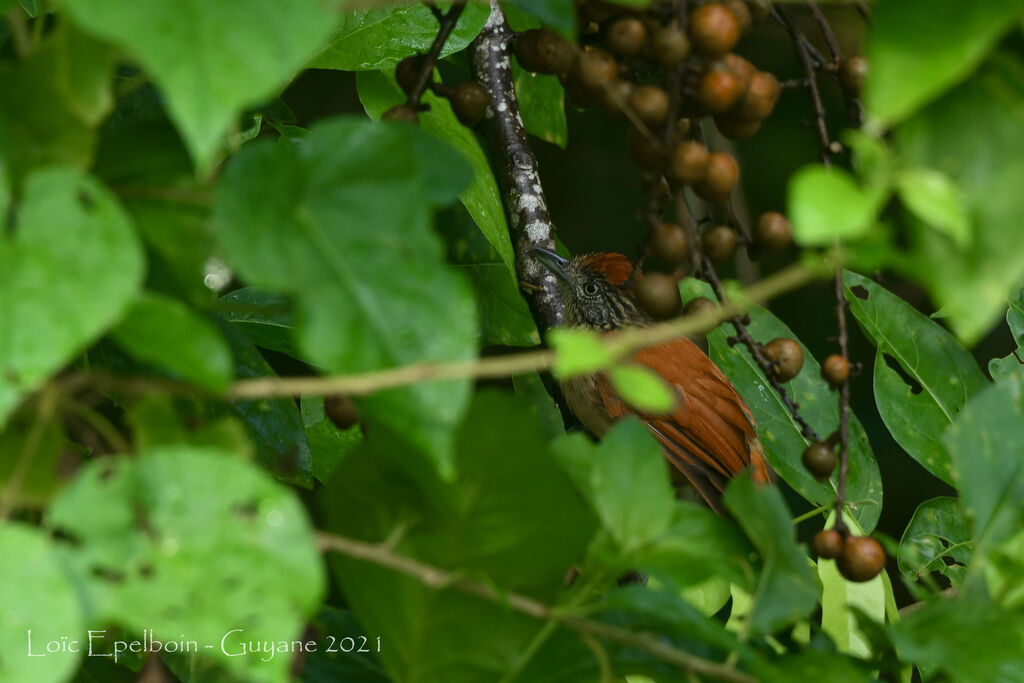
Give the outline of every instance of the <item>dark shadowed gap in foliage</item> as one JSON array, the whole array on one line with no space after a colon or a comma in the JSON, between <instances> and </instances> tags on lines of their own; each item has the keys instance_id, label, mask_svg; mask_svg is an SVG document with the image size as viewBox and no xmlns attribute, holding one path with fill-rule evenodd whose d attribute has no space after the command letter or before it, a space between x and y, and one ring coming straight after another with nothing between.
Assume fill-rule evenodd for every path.
<instances>
[{"instance_id":1,"label":"dark shadowed gap in foliage","mask_svg":"<svg viewBox=\"0 0 1024 683\"><path fill-rule=\"evenodd\" d=\"M916 395L921 393L923 389L922 385L917 380L910 376L896 360L891 356L887 354L882 355L888 367L895 371L900 377L910 388L912 394Z\"/></svg>"},{"instance_id":2,"label":"dark shadowed gap in foliage","mask_svg":"<svg viewBox=\"0 0 1024 683\"><path fill-rule=\"evenodd\" d=\"M281 100L295 113L295 125L306 128L316 121L325 118L345 114L363 114L364 110L358 98L355 83L357 73L333 70L311 69L302 72L289 86L281 96Z\"/></svg>"}]
</instances>

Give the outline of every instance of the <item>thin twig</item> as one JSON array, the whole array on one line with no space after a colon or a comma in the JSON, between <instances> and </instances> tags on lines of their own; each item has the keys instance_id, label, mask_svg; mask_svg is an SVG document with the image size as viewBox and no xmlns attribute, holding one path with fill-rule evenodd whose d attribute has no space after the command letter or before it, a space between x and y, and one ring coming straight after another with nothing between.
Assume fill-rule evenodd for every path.
<instances>
[{"instance_id":1,"label":"thin twig","mask_svg":"<svg viewBox=\"0 0 1024 683\"><path fill-rule=\"evenodd\" d=\"M417 80L407 97L406 105L414 110L419 108L421 98L433 78L433 71L442 50L449 36L454 29L465 7L465 1L453 5L443 17L439 19L440 27L430 49L419 64L420 72ZM435 16L439 16L439 11L434 8Z\"/></svg>"},{"instance_id":2,"label":"thin twig","mask_svg":"<svg viewBox=\"0 0 1024 683\"><path fill-rule=\"evenodd\" d=\"M720 663L693 655L668 644L661 635L632 631L606 623L562 613L556 608L521 594L501 591L490 583L462 577L448 571L393 552L388 546L374 544L338 535L317 533L317 544L322 551L336 552L397 571L419 580L425 586L438 590L451 589L503 605L542 621L554 621L583 635L609 640L645 651L682 670L714 679L742 683L753 683L756 678Z\"/></svg>"},{"instance_id":3,"label":"thin twig","mask_svg":"<svg viewBox=\"0 0 1024 683\"><path fill-rule=\"evenodd\" d=\"M816 3L808 1L807 4L820 30L832 57L833 63L838 63L840 56L840 49L835 35L829 23Z\"/></svg>"},{"instance_id":4,"label":"thin twig","mask_svg":"<svg viewBox=\"0 0 1024 683\"><path fill-rule=\"evenodd\" d=\"M816 70L812 59L808 41L799 28L793 18L791 12L786 8L780 6L772 9L773 15L777 17L789 34L792 40L808 81L808 86L815 116L814 125L818 137L820 158L825 165L830 165L831 142L826 125L826 114L816 78Z\"/></svg>"},{"instance_id":5,"label":"thin twig","mask_svg":"<svg viewBox=\"0 0 1024 683\"><path fill-rule=\"evenodd\" d=\"M29 471L37 453L44 431L54 417L60 392L51 385L44 388L31 425L10 475L0 494L0 520L7 519L16 504L18 493Z\"/></svg>"},{"instance_id":6,"label":"thin twig","mask_svg":"<svg viewBox=\"0 0 1024 683\"><path fill-rule=\"evenodd\" d=\"M837 482L836 509L836 522L835 527L841 531L846 527L842 518L843 510L846 500L846 485L849 472L849 456L850 380L849 375L843 382L839 390L840 423L839 432L839 472ZM847 303L844 294L842 276L842 270L838 269L834 277L836 302L836 313L840 351L842 358L849 364L848 341L846 314Z\"/></svg>"},{"instance_id":7,"label":"thin twig","mask_svg":"<svg viewBox=\"0 0 1024 683\"><path fill-rule=\"evenodd\" d=\"M6 16L15 55L20 59L24 59L30 55L32 51L32 44L25 17L25 11L20 7L16 6L10 8Z\"/></svg>"}]
</instances>

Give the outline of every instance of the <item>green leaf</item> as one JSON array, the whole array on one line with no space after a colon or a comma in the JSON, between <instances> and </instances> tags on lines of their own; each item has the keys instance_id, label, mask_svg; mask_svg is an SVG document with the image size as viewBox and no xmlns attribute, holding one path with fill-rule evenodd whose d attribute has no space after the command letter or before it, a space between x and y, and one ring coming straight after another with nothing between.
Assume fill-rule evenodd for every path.
<instances>
[{"instance_id":1,"label":"green leaf","mask_svg":"<svg viewBox=\"0 0 1024 683\"><path fill-rule=\"evenodd\" d=\"M937 571L949 578L954 586L959 586L972 552L971 528L968 519L964 516L957 499L950 497L938 497L922 502L917 508L900 541L898 561L900 571L914 581L922 576Z\"/></svg>"},{"instance_id":2,"label":"green leaf","mask_svg":"<svg viewBox=\"0 0 1024 683\"><path fill-rule=\"evenodd\" d=\"M790 180L787 200L788 214L793 224L795 238L800 244L808 246L830 245L837 239L849 240L864 236L871 229L882 202L885 198L885 192L870 192L861 188L847 171L837 168L829 169L819 164L806 166L797 172Z\"/></svg>"},{"instance_id":3,"label":"green leaf","mask_svg":"<svg viewBox=\"0 0 1024 683\"><path fill-rule=\"evenodd\" d=\"M23 396L41 386L47 378L120 318L134 296L142 278L143 260L128 217L109 191L85 174L61 167L34 172L26 181L14 232L0 236L0 427Z\"/></svg>"},{"instance_id":4,"label":"green leaf","mask_svg":"<svg viewBox=\"0 0 1024 683\"><path fill-rule=\"evenodd\" d=\"M414 4L406 7L352 10L344 13L340 30L327 47L307 64L307 68L332 69L347 71L370 71L393 67L403 58L415 53L426 53L436 37L440 24L426 5ZM441 53L442 57L464 50L481 30L490 12L489 6L483 3L468 3L455 29L445 43Z\"/></svg>"},{"instance_id":5,"label":"green leaf","mask_svg":"<svg viewBox=\"0 0 1024 683\"><path fill-rule=\"evenodd\" d=\"M234 401L228 409L215 402L210 402L209 411L216 416L229 410L243 419L248 427L251 441L255 447L257 459L280 480L308 488L312 487L312 458L298 406L292 398L264 398L255 400ZM228 342L234 359L234 374L240 379L276 376L275 372L252 343L239 331L226 322L219 321L220 332Z\"/></svg>"},{"instance_id":6,"label":"green leaf","mask_svg":"<svg viewBox=\"0 0 1024 683\"><path fill-rule=\"evenodd\" d=\"M576 328L556 328L549 331L547 340L552 349L557 353L552 372L558 379L563 380L573 376L587 374L607 368L616 361L614 355L596 334L588 330Z\"/></svg>"},{"instance_id":7,"label":"green leaf","mask_svg":"<svg viewBox=\"0 0 1024 683\"><path fill-rule=\"evenodd\" d=\"M643 413L667 413L676 405L679 397L660 376L648 367L637 364L622 364L610 368L607 372L608 377L617 394L629 405Z\"/></svg>"},{"instance_id":8,"label":"green leaf","mask_svg":"<svg viewBox=\"0 0 1024 683\"><path fill-rule=\"evenodd\" d=\"M11 497L17 507L42 507L59 489L62 483L58 472L66 445L63 430L60 425L50 422L41 426L37 437L30 436L36 416L23 414L14 419L0 433L0 490ZM26 451L26 445L31 438L33 443L28 443L32 450ZM12 482L15 472L18 472L17 482Z\"/></svg>"},{"instance_id":9,"label":"green leaf","mask_svg":"<svg viewBox=\"0 0 1024 683\"><path fill-rule=\"evenodd\" d=\"M761 556L764 566L753 596L754 605L749 617L748 626L752 633L760 635L769 633L808 614L818 602L819 588L805 552L796 544L795 530L790 513L778 489L770 486L759 486L745 473L730 480L723 497L723 503L742 528Z\"/></svg>"},{"instance_id":10,"label":"green leaf","mask_svg":"<svg viewBox=\"0 0 1024 683\"><path fill-rule=\"evenodd\" d=\"M934 600L924 608L916 610L900 622L889 627L889 633L898 655L902 661L911 662L934 673L945 672L950 680L970 681L974 683L1007 683L1024 681L1024 623L1019 612L1003 610L981 598L962 597L955 600Z\"/></svg>"},{"instance_id":11,"label":"green leaf","mask_svg":"<svg viewBox=\"0 0 1024 683\"><path fill-rule=\"evenodd\" d=\"M60 556L46 534L35 528L6 521L0 524L0 556L16 560L0 563L0 583L10 589L0 592L0 681L31 681L35 683L57 683L70 680L79 664L81 653L47 653L46 646L50 641L62 642L62 638L79 641L84 640L86 626L77 588L63 570Z\"/></svg>"},{"instance_id":12,"label":"green leaf","mask_svg":"<svg viewBox=\"0 0 1024 683\"><path fill-rule=\"evenodd\" d=\"M420 128L432 135L446 142L459 151L472 168L473 180L458 197L502 261L507 265L510 276L518 292L518 281L515 274L515 260L499 189L489 162L476 136L457 120L447 99L426 92L422 101L430 107L429 111L420 114ZM371 118L378 119L391 107L406 99L391 75L370 72L357 74L357 85L361 102Z\"/></svg>"},{"instance_id":13,"label":"green leaf","mask_svg":"<svg viewBox=\"0 0 1024 683\"><path fill-rule=\"evenodd\" d=\"M933 474L948 483L952 483L950 455L942 443L942 435L973 395L987 385L984 376L971 354L947 331L904 301L867 278L845 270L843 276L845 297L861 328L878 349L874 369L874 392L879 412L891 434L904 450ZM902 370L902 374L888 365L890 357Z\"/></svg>"},{"instance_id":14,"label":"green leaf","mask_svg":"<svg viewBox=\"0 0 1024 683\"><path fill-rule=\"evenodd\" d=\"M146 291L135 303L112 333L117 343L139 360L152 363L184 379L216 391L223 391L233 378L233 364L228 346L214 325L196 314L177 300Z\"/></svg>"},{"instance_id":15,"label":"green leaf","mask_svg":"<svg viewBox=\"0 0 1024 683\"><path fill-rule=\"evenodd\" d=\"M397 447L401 444L382 430L371 430L362 448L342 461L333 480L320 497L329 530L375 543L390 538L393 552L549 602L563 589L565 572L581 556L597 525L585 502L553 458L539 424L523 401L487 391L476 396L458 435L456 480L444 483L425 461ZM393 680L433 682L500 680L514 665L544 623L490 601L456 591L426 587L415 578L335 553L331 558L331 567L349 605L367 634L380 635L385 644L379 658Z\"/></svg>"},{"instance_id":16,"label":"green leaf","mask_svg":"<svg viewBox=\"0 0 1024 683\"><path fill-rule=\"evenodd\" d=\"M244 147L228 166L219 189L214 215L215 229L233 264L249 283L295 295L298 343L308 361L338 373L364 371L429 360L450 362L475 355L476 312L468 284L443 266L440 242L430 229L431 207L450 202L469 179L469 169L454 150L412 126L341 117L312 128L300 151L290 146L257 141ZM365 415L401 431L414 447L429 452L443 473L451 475L451 434L464 409L469 395L469 381L428 382L381 392L359 401Z\"/></svg>"},{"instance_id":17,"label":"green leaf","mask_svg":"<svg viewBox=\"0 0 1024 683\"><path fill-rule=\"evenodd\" d=\"M1024 523L1024 510L1020 503L1024 495L1024 377L1024 368L982 391L970 401L943 437L953 457L955 475L964 509L972 519L976 544L972 567L983 564L985 554L992 548L1013 536Z\"/></svg>"},{"instance_id":18,"label":"green leaf","mask_svg":"<svg viewBox=\"0 0 1024 683\"><path fill-rule=\"evenodd\" d=\"M279 352L297 358L302 358L295 341L295 324L291 301L286 297L278 293L253 287L246 287L231 292L219 298L212 308L223 318L242 331L248 339L261 348Z\"/></svg>"},{"instance_id":19,"label":"green leaf","mask_svg":"<svg viewBox=\"0 0 1024 683\"><path fill-rule=\"evenodd\" d=\"M972 238L970 221L962 194L953 182L941 172L929 169L908 169L900 172L896 177L896 184L902 203L921 220L936 229L948 235L958 247L963 248L968 246Z\"/></svg>"},{"instance_id":20,"label":"green leaf","mask_svg":"<svg viewBox=\"0 0 1024 683\"><path fill-rule=\"evenodd\" d=\"M924 16L913 3L892 2L880 5L872 17L872 30L868 32L867 55L871 65L871 74L865 85L864 100L868 113L883 125L891 125L903 119L972 72L1000 37L1018 20L1024 8L1021 0L995 0L979 3L963 3L956 0L933 0Z\"/></svg>"},{"instance_id":21,"label":"green leaf","mask_svg":"<svg viewBox=\"0 0 1024 683\"><path fill-rule=\"evenodd\" d=\"M77 541L70 553L90 600L98 606L102 621L111 620L135 633L151 628L157 639L182 639L217 644L233 628L244 629L226 638L225 646L234 653L248 640L293 640L299 636L307 618L315 611L324 589L323 571L305 511L294 494L258 469L222 451L173 447L145 453L136 460L121 459L90 463L48 511L47 524ZM256 657L215 657L215 663L250 681L284 681L291 662L285 656L263 661Z\"/></svg>"},{"instance_id":22,"label":"green leaf","mask_svg":"<svg viewBox=\"0 0 1024 683\"><path fill-rule=\"evenodd\" d=\"M362 429L357 424L345 430L340 429L326 416L323 398L303 396L301 400L301 414L312 458L312 468L313 476L322 483L328 483L342 460L354 451L363 440Z\"/></svg>"},{"instance_id":23,"label":"green leaf","mask_svg":"<svg viewBox=\"0 0 1024 683\"><path fill-rule=\"evenodd\" d=\"M872 655L869 639L858 625L858 619L853 610L859 610L861 619L867 617L882 625L886 618L886 591L882 573L867 582L850 582L840 574L835 561L818 558L817 570L822 586L821 602L822 606L822 630L832 638L840 652L867 659ZM852 533L862 535L862 531L854 520L848 520ZM835 514L833 510L823 528L833 528Z\"/></svg>"},{"instance_id":24,"label":"green leaf","mask_svg":"<svg viewBox=\"0 0 1024 683\"><path fill-rule=\"evenodd\" d=\"M246 426L239 417L229 414L211 416L198 401L190 403L180 398L175 401L169 396L146 396L132 406L128 414L128 419L132 429L133 444L139 452L166 446L177 446L186 445L230 452L245 460L253 460L255 453L253 441Z\"/></svg>"},{"instance_id":25,"label":"green leaf","mask_svg":"<svg viewBox=\"0 0 1024 683\"><path fill-rule=\"evenodd\" d=\"M320 634L333 634L334 642L329 640L304 659L301 678L302 683L334 683L341 680L347 683L389 683L389 679L373 653L377 643L375 638L366 634L350 612L325 605L312 623ZM345 652L340 640L347 636L356 638L356 634L367 636L365 647L358 647L349 652ZM360 638L356 644L364 645Z\"/></svg>"},{"instance_id":26,"label":"green leaf","mask_svg":"<svg viewBox=\"0 0 1024 683\"><path fill-rule=\"evenodd\" d=\"M512 61L512 68L516 94L524 127L528 133L564 149L568 141L568 135L564 104L564 89L556 76L528 72L521 68L516 61Z\"/></svg>"},{"instance_id":27,"label":"green leaf","mask_svg":"<svg viewBox=\"0 0 1024 683\"><path fill-rule=\"evenodd\" d=\"M896 148L905 166L933 168L947 176L962 191L971 220L973 240L967 248L957 248L952 239L919 222L909 221L907 239L910 244L909 256L900 264L901 270L923 284L938 307L946 312L951 329L968 345L973 344L995 324L1005 307L1007 298L1024 280L1024 240L1006 226L1024 224L1024 194L1018 191L1024 183L1024 161L1008 140L1024 139L1024 68L1017 57L999 56L981 69L977 75L900 126L895 135Z\"/></svg>"},{"instance_id":28,"label":"green leaf","mask_svg":"<svg viewBox=\"0 0 1024 683\"><path fill-rule=\"evenodd\" d=\"M652 542L666 531L674 513L674 499L663 453L661 447L640 421L635 419L626 419L617 423L603 438L599 444L591 446L589 457L589 486L591 502L603 524L626 555L632 554Z\"/></svg>"},{"instance_id":29,"label":"green leaf","mask_svg":"<svg viewBox=\"0 0 1024 683\"><path fill-rule=\"evenodd\" d=\"M764 447L769 465L795 490L812 503L819 505L831 503L835 497L835 474L830 485L817 482L801 464L801 454L810 440L802 436L800 429L745 347L728 343L728 332L723 325L708 334L711 358L728 376L752 411L758 424L758 437ZM882 500L882 484L877 464L863 427L853 414L850 421L850 474L847 484L848 509L867 532L873 530L881 512ZM839 426L838 400L820 375L820 366L806 347L802 345L804 355L804 367L796 377L785 385L792 398L800 404L800 414L823 439ZM764 308L757 307L750 311L751 323L748 328L753 338L765 342L778 337L797 338L786 325ZM709 285L691 278L680 284L684 301L699 296L713 297Z\"/></svg>"},{"instance_id":30,"label":"green leaf","mask_svg":"<svg viewBox=\"0 0 1024 683\"><path fill-rule=\"evenodd\" d=\"M335 20L328 3L317 0L299 0L283 5L272 0L221 0L215 3L191 0L168 4L158 0L140 0L127 6L117 0L70 0L63 5L74 22L86 30L124 47L141 63L165 93L168 109L200 171L207 172L233 120L247 106L257 103L288 81L329 36Z\"/></svg>"},{"instance_id":31,"label":"green leaf","mask_svg":"<svg viewBox=\"0 0 1024 683\"><path fill-rule=\"evenodd\" d=\"M110 81L116 57L115 51L108 46L92 39L60 21L53 32L43 40L27 58L21 61L0 63L0 159L7 157L7 174L14 183L35 168L56 164L64 164L85 170L92 159L96 138L94 129L111 109L113 102Z\"/></svg>"}]
</instances>

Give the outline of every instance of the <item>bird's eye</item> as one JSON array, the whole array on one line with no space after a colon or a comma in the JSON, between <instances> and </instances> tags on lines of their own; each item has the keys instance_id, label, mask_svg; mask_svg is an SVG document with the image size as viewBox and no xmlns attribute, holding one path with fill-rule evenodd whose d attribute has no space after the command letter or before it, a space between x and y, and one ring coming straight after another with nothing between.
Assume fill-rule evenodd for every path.
<instances>
[{"instance_id":1,"label":"bird's eye","mask_svg":"<svg viewBox=\"0 0 1024 683\"><path fill-rule=\"evenodd\" d=\"M590 282L583 285L583 290L584 294L590 296L594 296L598 294L599 289L596 283Z\"/></svg>"}]
</instances>

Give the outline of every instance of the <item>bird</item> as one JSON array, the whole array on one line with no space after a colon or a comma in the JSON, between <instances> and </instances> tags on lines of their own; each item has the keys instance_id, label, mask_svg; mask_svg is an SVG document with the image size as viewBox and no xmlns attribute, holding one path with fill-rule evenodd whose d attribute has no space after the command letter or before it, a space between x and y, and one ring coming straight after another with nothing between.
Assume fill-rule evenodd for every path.
<instances>
[{"instance_id":1,"label":"bird","mask_svg":"<svg viewBox=\"0 0 1024 683\"><path fill-rule=\"evenodd\" d=\"M748 469L755 481L766 483L771 479L761 443L756 436L756 423L751 411L729 380L700 347L686 337L642 349L632 354L630 361L650 368L662 378L677 395L672 410L663 414L646 414L636 410L618 396L603 373L571 377L560 383L570 411L595 438L600 439L616 421L631 415L638 416L661 445L668 461L714 511L721 513L721 495L729 479ZM550 250L534 247L531 254L555 276L565 326L589 329L606 334L622 328L648 326L653 322L634 298L632 285L636 278L633 265L623 254L610 252L583 254L567 259Z\"/></svg>"}]
</instances>

